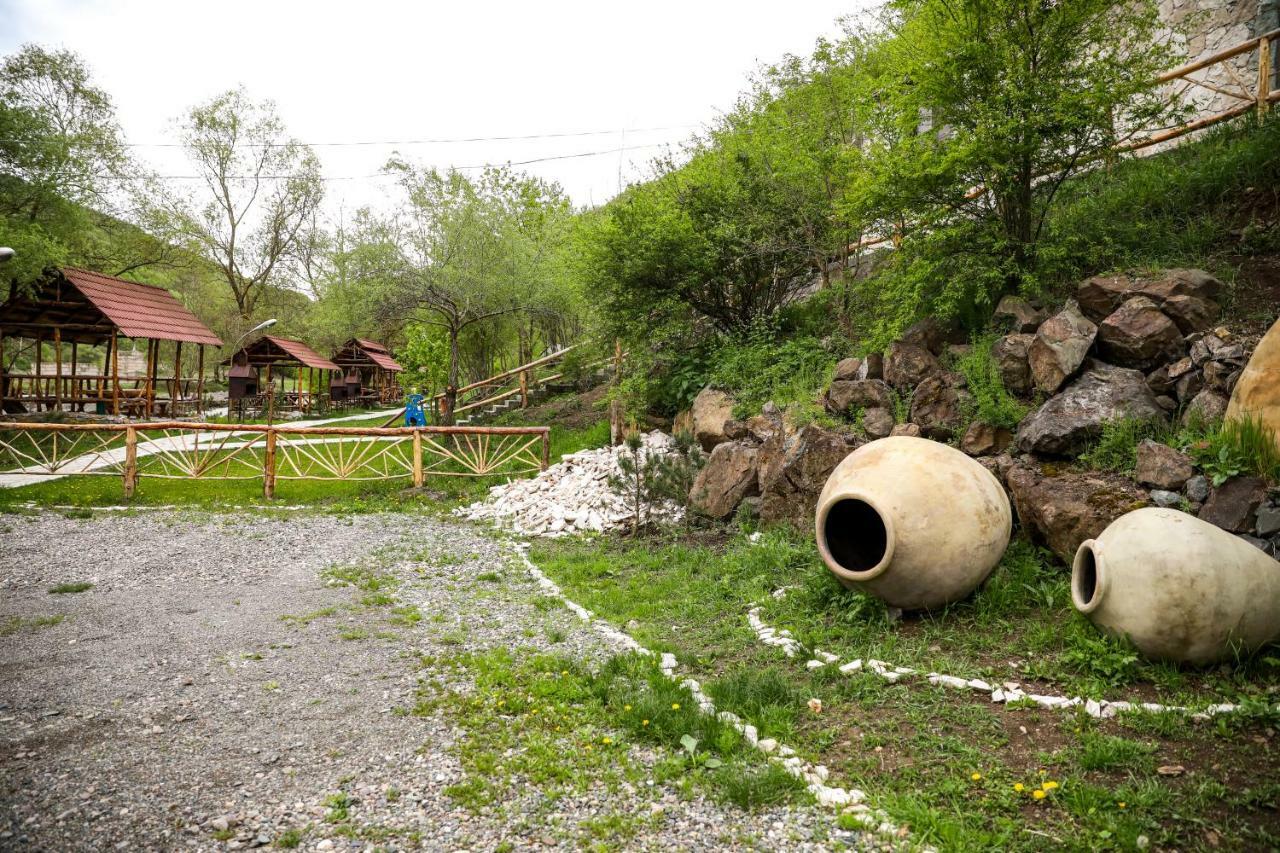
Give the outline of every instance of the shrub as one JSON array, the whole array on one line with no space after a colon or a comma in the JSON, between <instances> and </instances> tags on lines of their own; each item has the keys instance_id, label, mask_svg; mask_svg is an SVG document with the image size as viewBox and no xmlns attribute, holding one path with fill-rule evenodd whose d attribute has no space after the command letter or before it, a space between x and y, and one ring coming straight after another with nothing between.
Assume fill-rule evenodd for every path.
<instances>
[{"instance_id":1,"label":"shrub","mask_svg":"<svg viewBox=\"0 0 1280 853\"><path fill-rule=\"evenodd\" d=\"M725 338L709 360L712 365L709 376L710 383L723 389L736 400L735 414L744 416L758 412L763 405L771 400L780 406L812 403L830 378L836 359L818 339L804 334L781 342L779 330L773 324L757 323L741 335Z\"/></svg>"},{"instance_id":2,"label":"shrub","mask_svg":"<svg viewBox=\"0 0 1280 853\"><path fill-rule=\"evenodd\" d=\"M1136 447L1145 439L1163 440L1168 434L1168 427L1155 420L1126 418L1105 423L1100 437L1080 458L1081 462L1093 469L1131 474L1136 466Z\"/></svg>"},{"instance_id":3,"label":"shrub","mask_svg":"<svg viewBox=\"0 0 1280 853\"><path fill-rule=\"evenodd\" d=\"M972 416L978 420L995 426L1015 429L1029 409L1011 395L1005 388L992 353L997 336L991 332L973 339L970 350L956 360L956 367L965 378L973 400Z\"/></svg>"}]
</instances>

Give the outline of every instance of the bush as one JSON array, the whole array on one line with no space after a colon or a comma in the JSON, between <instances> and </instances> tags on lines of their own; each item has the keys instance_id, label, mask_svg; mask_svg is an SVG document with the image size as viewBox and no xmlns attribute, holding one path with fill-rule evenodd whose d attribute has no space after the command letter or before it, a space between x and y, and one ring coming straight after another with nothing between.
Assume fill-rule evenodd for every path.
<instances>
[{"instance_id":1,"label":"bush","mask_svg":"<svg viewBox=\"0 0 1280 853\"><path fill-rule=\"evenodd\" d=\"M805 334L780 342L778 329L771 324L756 324L747 333L725 339L708 359L712 366L708 378L711 384L726 391L736 402L735 415L742 416L758 413L765 403L771 401L782 407L792 403L809 404L820 394L830 377L837 358L826 350L821 341Z\"/></svg>"},{"instance_id":2,"label":"bush","mask_svg":"<svg viewBox=\"0 0 1280 853\"><path fill-rule=\"evenodd\" d=\"M977 420L994 426L1015 429L1027 413L1028 407L1021 403L1006 390L991 351L998 337L994 333L989 333L973 339L970 350L958 359L955 367L966 379L968 388L973 398L973 417Z\"/></svg>"}]
</instances>

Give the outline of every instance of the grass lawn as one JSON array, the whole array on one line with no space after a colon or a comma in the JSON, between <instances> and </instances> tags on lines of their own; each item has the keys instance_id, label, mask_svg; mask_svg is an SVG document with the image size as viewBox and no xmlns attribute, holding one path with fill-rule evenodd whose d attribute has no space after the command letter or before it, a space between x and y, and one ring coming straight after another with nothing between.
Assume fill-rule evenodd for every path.
<instances>
[{"instance_id":1,"label":"grass lawn","mask_svg":"<svg viewBox=\"0 0 1280 853\"><path fill-rule=\"evenodd\" d=\"M951 849L1004 848L1135 849L1143 836L1154 849L1266 848L1280 843L1280 756L1276 736L1280 715L1266 709L1280 698L1280 652L1271 647L1250 660L1202 672L1146 663L1122 644L1104 639L1070 606L1068 575L1025 542L1015 542L989 582L970 599L937 614L894 620L879 601L841 588L821 565L808 535L774 528L753 544L744 533L628 541L607 538L539 542L530 556L571 598L627 630L648 647L675 653L723 709L734 711L831 770L836 784L861 788L897 822L911 827L913 839ZM834 665L815 671L756 640L744 615L756 603L765 622L843 660L875 658L920 670L1020 683L1025 691L1205 706L1220 701L1242 702L1248 711L1199 723L1182 714L1130 714L1099 721L1082 712L992 704L985 695L932 686L918 676L893 685L872 674L841 675ZM822 700L820 714L809 709L810 697Z\"/></svg>"}]
</instances>

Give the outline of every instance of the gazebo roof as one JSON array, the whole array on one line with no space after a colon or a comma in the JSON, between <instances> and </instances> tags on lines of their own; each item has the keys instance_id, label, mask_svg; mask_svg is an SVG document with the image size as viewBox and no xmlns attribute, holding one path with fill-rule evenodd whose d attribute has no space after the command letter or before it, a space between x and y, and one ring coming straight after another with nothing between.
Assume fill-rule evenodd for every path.
<instances>
[{"instance_id":1,"label":"gazebo roof","mask_svg":"<svg viewBox=\"0 0 1280 853\"><path fill-rule=\"evenodd\" d=\"M74 267L67 267L41 283L35 296L14 298L5 303L0 325L22 333L24 329L64 327L63 340L89 342L110 338L113 327L126 337L179 341L220 346L223 342L166 289Z\"/></svg>"},{"instance_id":2,"label":"gazebo roof","mask_svg":"<svg viewBox=\"0 0 1280 853\"><path fill-rule=\"evenodd\" d=\"M371 362L379 367L392 372L400 372L404 370L403 366L393 359L385 345L371 340L354 338L343 345L335 354L333 360L341 364L348 365Z\"/></svg>"},{"instance_id":3,"label":"gazebo roof","mask_svg":"<svg viewBox=\"0 0 1280 853\"><path fill-rule=\"evenodd\" d=\"M327 370L340 370L338 365L318 354L303 342L269 335L265 335L251 344L247 345L222 363L234 363L235 357L241 353L245 354L250 364L261 365L292 361L296 362L305 367Z\"/></svg>"}]
</instances>

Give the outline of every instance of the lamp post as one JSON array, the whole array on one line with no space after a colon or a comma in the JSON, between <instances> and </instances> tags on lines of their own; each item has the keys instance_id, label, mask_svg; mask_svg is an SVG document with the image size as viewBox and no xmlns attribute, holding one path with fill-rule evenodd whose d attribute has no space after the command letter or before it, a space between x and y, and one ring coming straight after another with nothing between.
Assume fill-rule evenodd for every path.
<instances>
[{"instance_id":1,"label":"lamp post","mask_svg":"<svg viewBox=\"0 0 1280 853\"><path fill-rule=\"evenodd\" d=\"M16 254L12 248L6 247L0 247L0 263L4 263L10 261Z\"/></svg>"},{"instance_id":2,"label":"lamp post","mask_svg":"<svg viewBox=\"0 0 1280 853\"><path fill-rule=\"evenodd\" d=\"M232 367L234 364L234 359L235 353L240 349L240 344L250 336L274 325L279 321L275 318L271 318L260 323L240 336L232 347L231 360ZM243 418L243 408L238 406L239 416ZM270 424L270 413L267 420ZM249 359L246 355L246 365ZM228 408L228 413L230 412L230 408Z\"/></svg>"}]
</instances>

